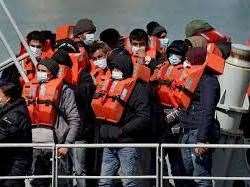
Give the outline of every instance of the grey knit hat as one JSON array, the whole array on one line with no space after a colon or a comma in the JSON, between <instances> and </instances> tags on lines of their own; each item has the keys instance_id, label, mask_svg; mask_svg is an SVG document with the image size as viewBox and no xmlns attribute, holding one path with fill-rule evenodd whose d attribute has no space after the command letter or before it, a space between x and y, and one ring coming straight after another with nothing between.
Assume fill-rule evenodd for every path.
<instances>
[{"instance_id":1,"label":"grey knit hat","mask_svg":"<svg viewBox=\"0 0 250 187\"><path fill-rule=\"evenodd\" d=\"M213 29L213 28L207 21L198 19L194 19L196 20L193 20L186 25L185 32L186 37L190 37L197 33L197 32L201 32L206 31Z\"/></svg>"},{"instance_id":2,"label":"grey knit hat","mask_svg":"<svg viewBox=\"0 0 250 187\"><path fill-rule=\"evenodd\" d=\"M96 30L96 28L92 20L88 19L80 19L76 24L74 28L73 29L73 35L75 36L82 33L87 32L89 32L94 33Z\"/></svg>"},{"instance_id":3,"label":"grey knit hat","mask_svg":"<svg viewBox=\"0 0 250 187\"><path fill-rule=\"evenodd\" d=\"M47 60L43 60L39 62L38 61L38 66L39 64L43 65L48 68L49 71L55 76L57 76L59 69L59 64L53 59L45 59Z\"/></svg>"}]
</instances>

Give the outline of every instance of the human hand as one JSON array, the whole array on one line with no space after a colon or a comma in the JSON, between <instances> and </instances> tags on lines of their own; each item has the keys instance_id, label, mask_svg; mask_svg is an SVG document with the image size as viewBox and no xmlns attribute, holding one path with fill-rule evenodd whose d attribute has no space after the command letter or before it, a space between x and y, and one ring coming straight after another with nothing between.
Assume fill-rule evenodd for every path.
<instances>
[{"instance_id":1,"label":"human hand","mask_svg":"<svg viewBox=\"0 0 250 187\"><path fill-rule=\"evenodd\" d=\"M197 147L193 149L195 150L194 151L195 155L200 156L202 156L208 152L208 148L202 147ZM204 144L206 143L202 143L198 142L197 144Z\"/></svg>"},{"instance_id":2,"label":"human hand","mask_svg":"<svg viewBox=\"0 0 250 187\"><path fill-rule=\"evenodd\" d=\"M58 157L64 158L67 154L69 150L69 148L59 148L58 151Z\"/></svg>"}]
</instances>

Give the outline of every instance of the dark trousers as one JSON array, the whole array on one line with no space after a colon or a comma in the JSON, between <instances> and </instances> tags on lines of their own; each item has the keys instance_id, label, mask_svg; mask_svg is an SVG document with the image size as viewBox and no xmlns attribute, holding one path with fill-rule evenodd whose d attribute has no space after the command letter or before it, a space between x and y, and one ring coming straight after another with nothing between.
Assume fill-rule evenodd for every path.
<instances>
[{"instance_id":1,"label":"dark trousers","mask_svg":"<svg viewBox=\"0 0 250 187\"><path fill-rule=\"evenodd\" d=\"M49 149L33 149L33 154L32 173L34 175L51 175L52 173L52 151ZM58 159L58 174L61 175L72 175L72 164L71 160L69 156L65 156L67 157ZM50 186L51 182L51 179L36 179L32 180L31 185L35 187L46 187ZM68 187L72 186L72 180L68 179L62 179L58 180L58 186L63 187Z\"/></svg>"}]
</instances>

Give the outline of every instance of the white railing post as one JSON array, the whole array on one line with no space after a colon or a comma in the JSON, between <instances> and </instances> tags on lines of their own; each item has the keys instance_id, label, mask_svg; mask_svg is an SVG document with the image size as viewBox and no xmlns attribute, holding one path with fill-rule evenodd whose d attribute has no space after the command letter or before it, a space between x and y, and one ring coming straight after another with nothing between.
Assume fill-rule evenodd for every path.
<instances>
[{"instance_id":1,"label":"white railing post","mask_svg":"<svg viewBox=\"0 0 250 187\"><path fill-rule=\"evenodd\" d=\"M13 60L20 74L24 80L25 82L29 82L29 80L24 71L22 67L18 61L14 53L8 43L6 39L0 29L0 38L2 41L8 52L10 56Z\"/></svg>"},{"instance_id":2,"label":"white railing post","mask_svg":"<svg viewBox=\"0 0 250 187\"><path fill-rule=\"evenodd\" d=\"M164 167L163 158L163 148L164 147L160 146L160 187L163 187L163 165Z\"/></svg>"},{"instance_id":3,"label":"white railing post","mask_svg":"<svg viewBox=\"0 0 250 187\"><path fill-rule=\"evenodd\" d=\"M55 146L55 172L54 175L55 173L54 179L55 177L55 187L58 187L58 148L59 147Z\"/></svg>"},{"instance_id":4,"label":"white railing post","mask_svg":"<svg viewBox=\"0 0 250 187\"><path fill-rule=\"evenodd\" d=\"M9 10L8 9L3 0L0 0L0 5L1 3L2 8L9 19L19 38L21 42L25 48L31 59L34 65L36 66L38 63L36 59L32 53L28 45L21 32L17 26L17 25Z\"/></svg>"},{"instance_id":5,"label":"white railing post","mask_svg":"<svg viewBox=\"0 0 250 187\"><path fill-rule=\"evenodd\" d=\"M156 158L156 187L159 187L159 145L158 145L155 150L156 152L156 156L155 154Z\"/></svg>"},{"instance_id":6,"label":"white railing post","mask_svg":"<svg viewBox=\"0 0 250 187\"><path fill-rule=\"evenodd\" d=\"M56 150L55 146L55 144L52 149L52 172L51 170L52 174L52 187L56 186L55 185L55 148Z\"/></svg>"}]
</instances>

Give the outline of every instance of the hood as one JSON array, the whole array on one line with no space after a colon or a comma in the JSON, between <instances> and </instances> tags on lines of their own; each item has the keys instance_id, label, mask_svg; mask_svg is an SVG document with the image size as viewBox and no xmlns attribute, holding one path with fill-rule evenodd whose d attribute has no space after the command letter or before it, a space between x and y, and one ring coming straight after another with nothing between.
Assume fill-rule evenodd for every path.
<instances>
[{"instance_id":1,"label":"hood","mask_svg":"<svg viewBox=\"0 0 250 187\"><path fill-rule=\"evenodd\" d=\"M117 51L112 51L107 60L108 68L111 70L115 69L114 68L118 69L123 73L124 79L132 76L133 72L133 65L130 56L123 51L124 50L119 51L115 50Z\"/></svg>"}]
</instances>

